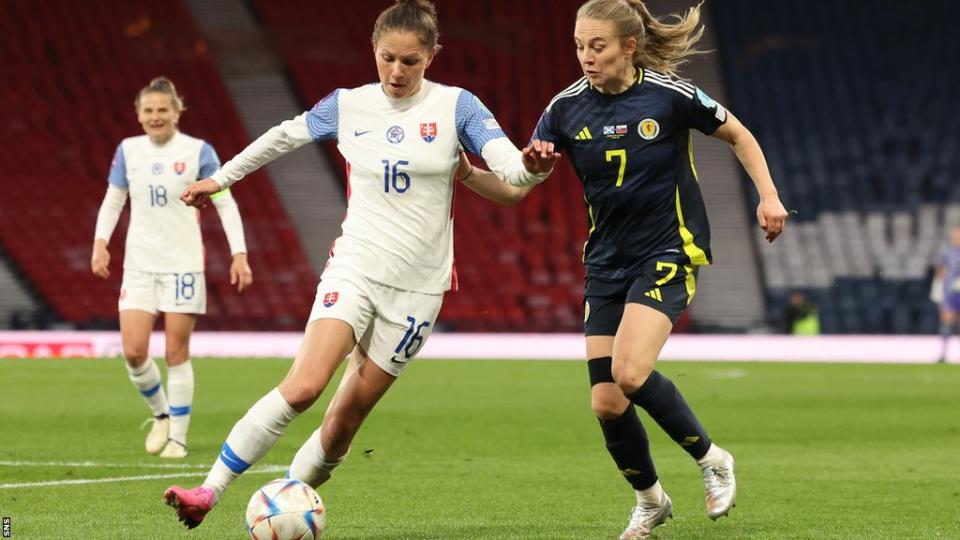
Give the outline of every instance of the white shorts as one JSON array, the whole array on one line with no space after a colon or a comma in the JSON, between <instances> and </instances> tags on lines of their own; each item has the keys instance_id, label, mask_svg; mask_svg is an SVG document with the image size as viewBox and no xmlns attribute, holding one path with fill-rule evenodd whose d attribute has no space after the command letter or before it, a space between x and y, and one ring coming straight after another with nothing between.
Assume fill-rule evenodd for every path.
<instances>
[{"instance_id":1,"label":"white shorts","mask_svg":"<svg viewBox=\"0 0 960 540\"><path fill-rule=\"evenodd\" d=\"M352 326L357 343L376 364L388 373L396 377L418 353L433 329L442 304L443 294L427 294L398 289L368 280L361 275L329 277L321 280L308 322L328 318L342 320Z\"/></svg>"},{"instance_id":2,"label":"white shorts","mask_svg":"<svg viewBox=\"0 0 960 540\"><path fill-rule=\"evenodd\" d=\"M118 305L120 311L135 309L155 314L161 312L198 314L202 316L206 311L206 288L204 272L168 273L154 273L125 269L121 289Z\"/></svg>"}]
</instances>

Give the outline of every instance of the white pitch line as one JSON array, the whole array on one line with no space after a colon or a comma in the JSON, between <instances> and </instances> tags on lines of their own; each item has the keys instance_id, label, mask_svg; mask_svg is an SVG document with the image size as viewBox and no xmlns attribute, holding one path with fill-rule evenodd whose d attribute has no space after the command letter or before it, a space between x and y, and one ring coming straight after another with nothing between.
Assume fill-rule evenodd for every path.
<instances>
[{"instance_id":1,"label":"white pitch line","mask_svg":"<svg viewBox=\"0 0 960 540\"><path fill-rule=\"evenodd\" d=\"M44 487L91 484L124 482L144 480L153 480L188 477L206 476L206 472L184 472L178 473L99 478L91 479L78 479L15 483L10 483L0 484L0 489L12 489L36 487ZM245 474L260 474L280 472L286 470L287 466L265 466L260 468L252 469Z\"/></svg>"},{"instance_id":2,"label":"white pitch line","mask_svg":"<svg viewBox=\"0 0 960 540\"><path fill-rule=\"evenodd\" d=\"M119 468L142 469L207 469L210 465L176 463L147 463L143 464L129 463L106 463L87 461L78 462L58 461L6 461L0 460L0 466L21 467L74 467L81 468L85 467L94 468Z\"/></svg>"}]
</instances>

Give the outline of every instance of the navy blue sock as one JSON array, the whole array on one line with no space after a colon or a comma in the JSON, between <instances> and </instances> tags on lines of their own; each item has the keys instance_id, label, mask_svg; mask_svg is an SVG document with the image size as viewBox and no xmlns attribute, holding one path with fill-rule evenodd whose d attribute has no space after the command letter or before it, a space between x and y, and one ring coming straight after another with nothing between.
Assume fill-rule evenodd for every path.
<instances>
[{"instance_id":1,"label":"navy blue sock","mask_svg":"<svg viewBox=\"0 0 960 540\"><path fill-rule=\"evenodd\" d=\"M705 455L711 444L711 440L674 384L667 378L654 370L641 387L628 397L632 402L641 407L657 422L666 433L695 459L700 459Z\"/></svg>"},{"instance_id":2,"label":"navy blue sock","mask_svg":"<svg viewBox=\"0 0 960 540\"><path fill-rule=\"evenodd\" d=\"M658 478L649 449L649 441L646 433L638 416L634 405L630 404L627 409L620 417L608 421L600 420L600 424L605 440L607 449L620 471L635 490L644 490L649 488L657 482Z\"/></svg>"}]
</instances>

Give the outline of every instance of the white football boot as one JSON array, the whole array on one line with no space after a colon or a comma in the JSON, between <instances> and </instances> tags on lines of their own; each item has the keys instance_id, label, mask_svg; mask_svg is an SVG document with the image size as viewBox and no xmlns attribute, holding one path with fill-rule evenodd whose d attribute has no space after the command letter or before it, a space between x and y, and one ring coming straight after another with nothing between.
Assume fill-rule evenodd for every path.
<instances>
[{"instance_id":1,"label":"white football boot","mask_svg":"<svg viewBox=\"0 0 960 540\"><path fill-rule=\"evenodd\" d=\"M632 511L628 525L619 538L622 540L641 540L649 538L651 533L652 529L666 522L667 518L672 516L672 501L664 492L659 504L652 506L643 505L639 502Z\"/></svg>"},{"instance_id":2,"label":"white football boot","mask_svg":"<svg viewBox=\"0 0 960 540\"><path fill-rule=\"evenodd\" d=\"M729 514L730 509L736 505L736 484L734 472L734 460L731 454L721 448L715 447L719 451L716 457L700 465L705 485L705 499L708 517L713 520Z\"/></svg>"},{"instance_id":3,"label":"white football boot","mask_svg":"<svg viewBox=\"0 0 960 540\"><path fill-rule=\"evenodd\" d=\"M170 459L181 459L188 456L188 452L186 447L178 442L170 439L159 454L159 457Z\"/></svg>"},{"instance_id":4,"label":"white football boot","mask_svg":"<svg viewBox=\"0 0 960 540\"><path fill-rule=\"evenodd\" d=\"M148 454L159 454L165 447L169 437L169 431L170 421L169 417L158 418L157 416L146 420L141 427L141 429L152 422L152 426L146 438L145 447Z\"/></svg>"}]
</instances>

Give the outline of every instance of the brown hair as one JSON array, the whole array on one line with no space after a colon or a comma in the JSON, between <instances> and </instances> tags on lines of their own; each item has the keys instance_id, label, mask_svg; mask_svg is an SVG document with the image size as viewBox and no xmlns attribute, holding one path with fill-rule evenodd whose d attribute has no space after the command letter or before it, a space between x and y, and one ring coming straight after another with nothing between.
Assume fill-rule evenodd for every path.
<instances>
[{"instance_id":1,"label":"brown hair","mask_svg":"<svg viewBox=\"0 0 960 540\"><path fill-rule=\"evenodd\" d=\"M634 65L652 69L673 75L688 56L705 52L694 48L704 29L700 22L700 5L691 8L684 14L672 14L664 18L676 18L675 22L667 22L652 15L642 0L590 0L578 9L577 19L584 18L613 22L617 32L622 39L633 37L637 39L638 46L633 58Z\"/></svg>"},{"instance_id":2,"label":"brown hair","mask_svg":"<svg viewBox=\"0 0 960 540\"><path fill-rule=\"evenodd\" d=\"M148 85L142 88L135 99L135 108L139 111L141 97L148 93L160 93L169 95L174 108L178 113L187 109L184 106L182 97L177 92L175 86L171 80L166 77L163 76L152 79Z\"/></svg>"},{"instance_id":3,"label":"brown hair","mask_svg":"<svg viewBox=\"0 0 960 540\"><path fill-rule=\"evenodd\" d=\"M437 13L434 4L428 0L396 0L395 4L381 12L375 23L371 40L375 45L383 34L390 31L411 32L417 34L422 45L429 50L440 50Z\"/></svg>"}]
</instances>

